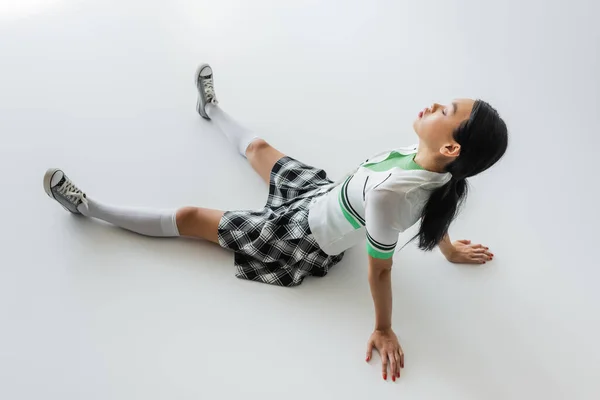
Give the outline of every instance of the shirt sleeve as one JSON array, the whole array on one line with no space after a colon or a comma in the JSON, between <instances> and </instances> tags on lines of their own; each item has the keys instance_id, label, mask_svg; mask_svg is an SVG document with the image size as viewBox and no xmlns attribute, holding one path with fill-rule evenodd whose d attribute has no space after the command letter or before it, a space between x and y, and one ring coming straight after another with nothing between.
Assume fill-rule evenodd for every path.
<instances>
[{"instance_id":1,"label":"shirt sleeve","mask_svg":"<svg viewBox=\"0 0 600 400\"><path fill-rule=\"evenodd\" d=\"M405 193L401 193L387 189L375 189L370 192L365 200L365 213L367 244L367 252L371 257L381 259L388 259L393 256L397 243L399 234L411 226L411 204L407 201Z\"/></svg>"}]
</instances>

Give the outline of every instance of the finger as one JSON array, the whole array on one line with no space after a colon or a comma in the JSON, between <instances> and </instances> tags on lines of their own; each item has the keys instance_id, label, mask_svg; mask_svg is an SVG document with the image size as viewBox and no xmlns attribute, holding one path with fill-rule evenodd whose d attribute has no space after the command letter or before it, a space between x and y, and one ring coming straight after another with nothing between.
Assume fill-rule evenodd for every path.
<instances>
[{"instance_id":1,"label":"finger","mask_svg":"<svg viewBox=\"0 0 600 400\"><path fill-rule=\"evenodd\" d=\"M484 255L489 258L492 257L493 257L493 253L492 253L484 248L473 248L470 250L470 254Z\"/></svg>"},{"instance_id":2,"label":"finger","mask_svg":"<svg viewBox=\"0 0 600 400\"><path fill-rule=\"evenodd\" d=\"M400 351L401 367L402 368L406 367L405 366L405 364L404 360L405 360L403 351L401 349Z\"/></svg>"},{"instance_id":3,"label":"finger","mask_svg":"<svg viewBox=\"0 0 600 400\"><path fill-rule=\"evenodd\" d=\"M484 254L475 254L470 256L473 263L484 263L488 261L490 259Z\"/></svg>"},{"instance_id":4,"label":"finger","mask_svg":"<svg viewBox=\"0 0 600 400\"><path fill-rule=\"evenodd\" d=\"M402 361L402 357L401 352L402 351L398 350L396 358L397 364L397 376L399 379L402 366L403 368Z\"/></svg>"},{"instance_id":5,"label":"finger","mask_svg":"<svg viewBox=\"0 0 600 400\"><path fill-rule=\"evenodd\" d=\"M485 249L486 248L474 248L470 251L473 253L478 254L485 254L490 252Z\"/></svg>"},{"instance_id":6,"label":"finger","mask_svg":"<svg viewBox=\"0 0 600 400\"><path fill-rule=\"evenodd\" d=\"M397 373L396 368L397 363L396 362L395 352L391 351L387 353L389 354L388 355L390 364L390 372L392 377L392 381L395 381Z\"/></svg>"},{"instance_id":7,"label":"finger","mask_svg":"<svg viewBox=\"0 0 600 400\"><path fill-rule=\"evenodd\" d=\"M458 242L466 245L468 245L472 242L469 240L458 240Z\"/></svg>"},{"instance_id":8,"label":"finger","mask_svg":"<svg viewBox=\"0 0 600 400\"><path fill-rule=\"evenodd\" d=\"M472 247L470 248L475 248L473 249L480 248L484 248L485 250L485 246L484 246L481 244L474 244L470 246Z\"/></svg>"},{"instance_id":9,"label":"finger","mask_svg":"<svg viewBox=\"0 0 600 400\"><path fill-rule=\"evenodd\" d=\"M369 362L372 356L373 347L373 343L371 340L368 344L366 355L366 362Z\"/></svg>"},{"instance_id":10,"label":"finger","mask_svg":"<svg viewBox=\"0 0 600 400\"><path fill-rule=\"evenodd\" d=\"M490 260L494 257L493 253L492 253L484 248L480 249L472 249L470 254L472 255L476 255L483 256L486 260Z\"/></svg>"},{"instance_id":11,"label":"finger","mask_svg":"<svg viewBox=\"0 0 600 400\"><path fill-rule=\"evenodd\" d=\"M385 352L381 352L382 366L382 375L384 380L387 380L388 358L386 353Z\"/></svg>"},{"instance_id":12,"label":"finger","mask_svg":"<svg viewBox=\"0 0 600 400\"><path fill-rule=\"evenodd\" d=\"M478 261L482 259L487 259L487 255L486 257L485 253L478 253L472 252L468 255L471 260Z\"/></svg>"}]
</instances>

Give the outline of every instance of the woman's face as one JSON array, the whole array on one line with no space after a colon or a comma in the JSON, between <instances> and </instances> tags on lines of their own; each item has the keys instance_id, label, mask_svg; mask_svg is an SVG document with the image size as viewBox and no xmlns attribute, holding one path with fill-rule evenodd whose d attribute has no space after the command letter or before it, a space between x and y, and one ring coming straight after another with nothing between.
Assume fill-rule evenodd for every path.
<instances>
[{"instance_id":1,"label":"woman's face","mask_svg":"<svg viewBox=\"0 0 600 400\"><path fill-rule=\"evenodd\" d=\"M460 146L456 143L453 137L454 131L459 127L461 123L469 118L475 101L471 99L456 99L446 105L435 103L419 112L417 119L413 122L413 127L421 142L430 149L434 151L440 150L443 153L450 152L450 154L444 154L457 156L460 150Z\"/></svg>"}]
</instances>

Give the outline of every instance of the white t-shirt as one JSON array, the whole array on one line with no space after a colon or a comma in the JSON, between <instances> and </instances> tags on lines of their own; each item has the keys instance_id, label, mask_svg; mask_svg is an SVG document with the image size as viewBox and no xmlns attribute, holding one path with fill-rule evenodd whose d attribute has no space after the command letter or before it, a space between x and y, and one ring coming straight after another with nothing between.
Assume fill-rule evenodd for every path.
<instances>
[{"instance_id":1,"label":"white t-shirt","mask_svg":"<svg viewBox=\"0 0 600 400\"><path fill-rule=\"evenodd\" d=\"M387 259L393 256L398 239L398 235L420 220L422 209L429 197L431 191L450 181L450 173L437 173L424 170L414 162L417 145L385 152L368 159L325 195L317 198L311 204L309 212L309 225L315 239L323 251L329 255L337 255L359 243L366 236L368 254L375 258Z\"/></svg>"}]
</instances>

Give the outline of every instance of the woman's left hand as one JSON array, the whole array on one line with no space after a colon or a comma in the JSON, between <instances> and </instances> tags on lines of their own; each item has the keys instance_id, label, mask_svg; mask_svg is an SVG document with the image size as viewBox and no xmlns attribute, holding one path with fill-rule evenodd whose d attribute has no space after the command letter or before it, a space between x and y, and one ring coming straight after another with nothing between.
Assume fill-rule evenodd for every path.
<instances>
[{"instance_id":1,"label":"woman's left hand","mask_svg":"<svg viewBox=\"0 0 600 400\"><path fill-rule=\"evenodd\" d=\"M471 244L471 240L459 240L452 243L453 249L445 256L449 261L454 263L475 264L484 264L488 261L493 260L494 255L490 252L488 247L486 247L481 244Z\"/></svg>"}]
</instances>

